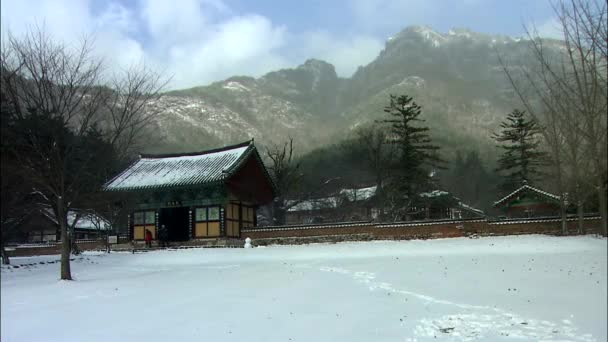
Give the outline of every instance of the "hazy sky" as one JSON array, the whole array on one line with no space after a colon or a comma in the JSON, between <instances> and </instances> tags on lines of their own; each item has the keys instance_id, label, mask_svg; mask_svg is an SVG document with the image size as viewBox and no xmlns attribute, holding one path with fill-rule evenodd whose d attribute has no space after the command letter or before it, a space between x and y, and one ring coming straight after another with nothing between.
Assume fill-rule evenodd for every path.
<instances>
[{"instance_id":1,"label":"hazy sky","mask_svg":"<svg viewBox=\"0 0 608 342\"><path fill-rule=\"evenodd\" d=\"M519 36L523 34L523 24L535 23L545 35L556 35L552 9L549 0L334 0L292 0L139 0L1 0L1 25L3 38L8 30L17 36L33 24L42 25L57 38L68 41L75 41L84 35L94 35L97 52L112 66L125 66L143 61L173 76L171 89L202 85L234 75L260 76L266 72L286 67L294 67L309 58L319 58L334 64L339 75L347 78L361 65L369 63L382 49L387 38L409 25L427 25L439 32L447 32L450 28L462 27L481 32Z\"/></svg>"}]
</instances>

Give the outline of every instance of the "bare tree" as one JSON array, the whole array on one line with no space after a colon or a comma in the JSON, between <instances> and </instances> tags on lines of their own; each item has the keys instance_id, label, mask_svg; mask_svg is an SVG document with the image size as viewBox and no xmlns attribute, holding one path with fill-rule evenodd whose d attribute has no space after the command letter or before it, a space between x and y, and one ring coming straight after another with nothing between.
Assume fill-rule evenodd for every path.
<instances>
[{"instance_id":1,"label":"bare tree","mask_svg":"<svg viewBox=\"0 0 608 342\"><path fill-rule=\"evenodd\" d=\"M166 108L160 103L161 91L168 83L169 79L141 65L131 67L122 73L113 75L109 84L110 90L103 106L107 114L108 133L107 140L115 147L120 159L126 158L139 140L146 126L161 112Z\"/></svg>"},{"instance_id":2,"label":"bare tree","mask_svg":"<svg viewBox=\"0 0 608 342\"><path fill-rule=\"evenodd\" d=\"M106 228L98 231L106 235L106 252L110 252L110 246L108 238L109 234L120 234L120 226L124 227L128 225L125 218L128 214L132 212L134 208L135 202L134 196L128 193L106 192L101 192L97 198L97 201L90 206L98 215L105 222Z\"/></svg>"},{"instance_id":3,"label":"bare tree","mask_svg":"<svg viewBox=\"0 0 608 342\"><path fill-rule=\"evenodd\" d=\"M273 224L285 224L286 213L290 206L296 205L294 201L287 200L292 197L294 193L298 191L298 186L301 180L302 176L299 163L295 161L293 138L289 138L289 141L280 146L274 146L266 149L266 156L270 162L268 169L278 191L278 196L274 199L272 207Z\"/></svg>"},{"instance_id":4,"label":"bare tree","mask_svg":"<svg viewBox=\"0 0 608 342\"><path fill-rule=\"evenodd\" d=\"M357 146L353 146L358 153L363 152L358 158L365 163L368 169L373 173L376 185L376 199L377 203L381 209L381 214L384 210L385 204L385 195L384 186L386 181L389 177L391 172L391 168L394 163L397 153L395 145L388 140L388 134L386 128L379 123L374 123L373 125L357 130L353 142ZM384 219L382 216L380 219Z\"/></svg>"},{"instance_id":5,"label":"bare tree","mask_svg":"<svg viewBox=\"0 0 608 342\"><path fill-rule=\"evenodd\" d=\"M358 145L356 150L364 151L364 155L360 156L364 161L373 173L377 187L377 192L381 192L385 182L389 175L391 166L396 155L395 145L388 141L388 134L386 128L380 126L381 124L376 123L371 126L356 131L355 143Z\"/></svg>"},{"instance_id":6,"label":"bare tree","mask_svg":"<svg viewBox=\"0 0 608 342\"><path fill-rule=\"evenodd\" d=\"M75 48L70 45L55 41L41 29L37 27L19 38L9 34L6 45L2 47L0 66L2 73L0 79L1 91L14 111L13 115L16 153L24 175L44 193L47 205L53 209L60 228L62 248L61 253L61 279L72 280L69 259L70 249L70 235L68 229L68 212L80 203L84 203L96 192L107 177L116 154L123 157L135 141L137 134L149 120L148 103L158 98L164 82L147 70L129 70L126 74L124 84L119 82L104 84L102 60L95 58L91 43L85 40Z\"/></svg>"},{"instance_id":7,"label":"bare tree","mask_svg":"<svg viewBox=\"0 0 608 342\"><path fill-rule=\"evenodd\" d=\"M8 154L3 151L2 156L2 161L0 165L1 171L1 188L0 193L1 197L0 204L0 245L1 250L2 264L10 265L10 260L5 248L8 241L16 235L21 224L29 215L33 209L33 205L27 184L23 182L23 178L15 172L12 160L7 160Z\"/></svg>"},{"instance_id":8,"label":"bare tree","mask_svg":"<svg viewBox=\"0 0 608 342\"><path fill-rule=\"evenodd\" d=\"M562 217L565 218L564 207L564 196L567 187L565 173L565 169L575 170L569 174L578 179L574 183L584 184L585 179L591 179L597 195L603 235L607 235L607 205L606 201L607 171L607 91L608 53L607 6L605 1L570 0L560 2L554 5L554 10L559 21L564 40L553 49L547 48L548 41L540 38L536 30L528 30L531 56L535 66L528 68L510 68L503 58L501 63L518 96L524 104L529 113L537 118L544 126L543 134L550 150L562 199ZM585 157L589 162L589 177L574 169L582 166L574 163ZM561 220L564 232L566 231L565 220Z\"/></svg>"}]
</instances>

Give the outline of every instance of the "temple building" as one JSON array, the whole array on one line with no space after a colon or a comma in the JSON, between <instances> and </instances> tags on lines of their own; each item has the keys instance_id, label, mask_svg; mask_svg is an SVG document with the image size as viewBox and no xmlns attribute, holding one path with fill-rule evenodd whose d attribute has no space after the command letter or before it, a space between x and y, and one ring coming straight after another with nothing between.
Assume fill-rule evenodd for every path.
<instances>
[{"instance_id":1,"label":"temple building","mask_svg":"<svg viewBox=\"0 0 608 342\"><path fill-rule=\"evenodd\" d=\"M185 241L193 239L222 238L240 238L241 229L257 226L256 211L259 206L269 203L275 197L275 187L252 140L240 144L194 153L168 154L143 154L125 170L105 184L105 191L127 192L135 197L134 211L128 217L129 233L132 240L144 240L146 229L152 233L153 239L157 239L162 225L167 230L166 239L170 241Z\"/></svg>"},{"instance_id":2,"label":"temple building","mask_svg":"<svg viewBox=\"0 0 608 342\"><path fill-rule=\"evenodd\" d=\"M532 186L525 184L494 203L493 206L503 212L505 218L522 218L541 217L558 216L560 212L560 197Z\"/></svg>"}]
</instances>

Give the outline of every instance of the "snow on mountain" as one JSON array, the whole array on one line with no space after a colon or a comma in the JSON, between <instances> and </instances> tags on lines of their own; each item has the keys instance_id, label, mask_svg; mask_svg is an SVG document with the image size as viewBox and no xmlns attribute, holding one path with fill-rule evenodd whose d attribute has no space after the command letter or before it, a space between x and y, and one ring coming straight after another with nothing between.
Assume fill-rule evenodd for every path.
<instances>
[{"instance_id":1,"label":"snow on mountain","mask_svg":"<svg viewBox=\"0 0 608 342\"><path fill-rule=\"evenodd\" d=\"M408 76L403 79L398 85L418 88L423 88L426 86L426 82L422 77L416 76Z\"/></svg>"},{"instance_id":2,"label":"snow on mountain","mask_svg":"<svg viewBox=\"0 0 608 342\"><path fill-rule=\"evenodd\" d=\"M251 90L240 83L235 81L227 81L223 87L225 89L233 90L238 91L249 91Z\"/></svg>"},{"instance_id":3,"label":"snow on mountain","mask_svg":"<svg viewBox=\"0 0 608 342\"><path fill-rule=\"evenodd\" d=\"M258 78L237 76L205 86L168 92L157 108L166 107L154 123L153 132L157 146L147 146L152 151L200 149L241 141L253 137L263 143L280 143L290 136L295 138L302 152L334 142L334 137L354 127L363 125L379 118L390 94L408 94L423 106L423 111L433 114L427 121L434 131L439 130L448 140L461 139L480 146L492 146L487 132L494 130L504 116L518 104L496 56L497 48L514 62L511 67L519 68L525 65L526 40L500 35L490 35L456 27L445 33L438 32L427 26L411 26L388 39L384 48L376 59L367 65L360 67L351 78L344 79L337 76L334 66L321 60L309 59L299 66L270 72ZM562 50L563 44L550 39L546 47ZM458 145L447 141L446 147L451 148Z\"/></svg>"}]
</instances>

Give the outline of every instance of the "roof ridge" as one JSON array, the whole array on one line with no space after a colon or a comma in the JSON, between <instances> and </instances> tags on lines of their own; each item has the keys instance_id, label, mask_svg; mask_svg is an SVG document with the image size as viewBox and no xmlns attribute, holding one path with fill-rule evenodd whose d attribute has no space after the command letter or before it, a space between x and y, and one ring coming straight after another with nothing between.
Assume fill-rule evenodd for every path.
<instances>
[{"instance_id":1,"label":"roof ridge","mask_svg":"<svg viewBox=\"0 0 608 342\"><path fill-rule=\"evenodd\" d=\"M244 142L232 145L202 151L196 152L175 153L161 154L145 154L141 153L139 158L153 158L157 159L179 157L192 156L203 155L212 153L221 152L234 149L248 146L253 145L253 138L251 140Z\"/></svg>"}]
</instances>

